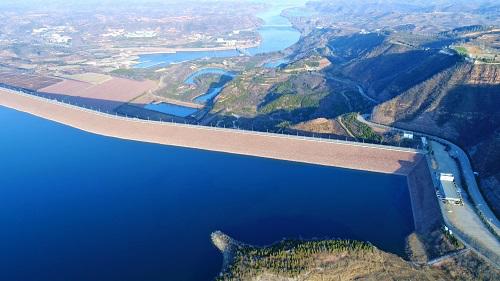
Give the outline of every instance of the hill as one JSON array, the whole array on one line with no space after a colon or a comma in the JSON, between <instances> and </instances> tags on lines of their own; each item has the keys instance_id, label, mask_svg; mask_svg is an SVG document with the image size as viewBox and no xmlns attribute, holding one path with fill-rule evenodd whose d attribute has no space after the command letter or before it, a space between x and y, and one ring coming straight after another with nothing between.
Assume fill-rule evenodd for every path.
<instances>
[{"instance_id":1,"label":"hill","mask_svg":"<svg viewBox=\"0 0 500 281\"><path fill-rule=\"evenodd\" d=\"M220 232L214 232L211 239L224 255L224 267L217 281L258 281L295 281L302 280L307 281L354 280L493 280L498 277L499 272L470 254L444 261L438 266L419 265L406 261L395 255L381 251L369 243L346 240L315 240L311 241L291 240L284 240L267 247L256 247L239 242Z\"/></svg>"},{"instance_id":2,"label":"hill","mask_svg":"<svg viewBox=\"0 0 500 281\"><path fill-rule=\"evenodd\" d=\"M474 168L479 173L480 185L483 193L497 215L500 215L500 192L498 188L500 181L500 67L496 65L474 64L466 62L458 62L450 67L437 73L386 101L376 106L373 111L372 118L375 122L386 124L393 124L402 127L434 134L449 139L463 147L470 155Z\"/></svg>"}]
</instances>

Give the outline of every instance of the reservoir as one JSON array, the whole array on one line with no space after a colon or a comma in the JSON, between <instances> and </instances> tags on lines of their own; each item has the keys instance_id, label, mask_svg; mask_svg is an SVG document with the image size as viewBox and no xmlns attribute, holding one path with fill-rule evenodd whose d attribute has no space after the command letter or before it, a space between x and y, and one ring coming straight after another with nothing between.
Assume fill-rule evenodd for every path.
<instances>
[{"instance_id":1,"label":"reservoir","mask_svg":"<svg viewBox=\"0 0 500 281\"><path fill-rule=\"evenodd\" d=\"M247 49L246 50L250 55L254 55L279 51L286 49L300 40L300 32L293 27L288 19L280 15L285 6L275 6L257 15L260 18L264 21L264 25L257 30L261 38L261 42L259 46ZM138 63L133 67L138 68L147 68L155 66L161 66L195 60L205 58L235 57L241 54L236 50L224 50L222 51L182 51L173 53L159 54L145 54L139 56Z\"/></svg>"},{"instance_id":2,"label":"reservoir","mask_svg":"<svg viewBox=\"0 0 500 281\"><path fill-rule=\"evenodd\" d=\"M187 117L197 112L198 110L197 108L193 108L174 104L169 103L165 103L161 102L163 103L153 103L145 105L144 108L155 111L180 117Z\"/></svg>"},{"instance_id":3,"label":"reservoir","mask_svg":"<svg viewBox=\"0 0 500 281\"><path fill-rule=\"evenodd\" d=\"M234 77L236 75L232 73L231 72L221 68L204 68L195 72L190 75L185 79L184 83L190 85L195 84L195 79L203 75L210 74L217 74L222 76L223 75Z\"/></svg>"},{"instance_id":4,"label":"reservoir","mask_svg":"<svg viewBox=\"0 0 500 281\"><path fill-rule=\"evenodd\" d=\"M267 245L283 238L347 238L369 241L381 249L400 254L404 252L405 237L413 231L413 220L405 177L220 153L121 140L92 134L12 110L0 107L0 158L0 229L0 281L61 280L168 280L189 281L212 280L220 271L222 256L210 242L210 232L220 230L241 241L256 245Z\"/></svg>"},{"instance_id":5,"label":"reservoir","mask_svg":"<svg viewBox=\"0 0 500 281\"><path fill-rule=\"evenodd\" d=\"M204 68L191 74L184 82L187 85L192 85L196 84L195 79L199 77L204 75L211 74L220 75L222 80L223 77L226 80L220 81L209 88L206 93L205 93L193 99L194 102L202 103L206 103L210 101L216 97L223 89L225 84L232 80L236 75L235 73L219 68Z\"/></svg>"}]
</instances>

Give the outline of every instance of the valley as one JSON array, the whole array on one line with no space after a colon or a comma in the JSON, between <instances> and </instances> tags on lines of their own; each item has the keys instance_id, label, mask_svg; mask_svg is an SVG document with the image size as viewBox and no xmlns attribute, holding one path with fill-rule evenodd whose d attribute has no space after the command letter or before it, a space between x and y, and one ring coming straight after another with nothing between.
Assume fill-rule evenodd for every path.
<instances>
[{"instance_id":1,"label":"valley","mask_svg":"<svg viewBox=\"0 0 500 281\"><path fill-rule=\"evenodd\" d=\"M284 194L291 178L300 183L294 195L311 189L323 195L318 183L332 167L386 177L383 185L394 186L393 192L372 190L379 182L356 184L358 195L348 193L353 209L334 196L339 178L328 177L332 190L322 202L327 206L330 199L340 203L333 209L309 209L315 202L287 197L300 212L283 200L275 210L271 201L260 201L254 193L248 197L273 213L268 220L279 228L268 236L250 230L260 229L259 216L265 213L249 207L249 213L234 206L227 212L242 212L253 219L244 227L245 217L225 225L217 216L214 224L201 222L195 214L187 213L203 230L195 234L199 258L210 257L211 262L198 273L182 277L189 281L214 275L221 257L209 243L209 234L224 259L221 273L216 280L389 280L497 280L500 275L500 241L499 236L500 188L500 6L493 1L327 1L249 1L245 6L233 1L205 1L194 3L174 0L167 5L152 0L146 4L131 3L129 7L104 4L96 10L84 2L74 7L78 12L68 15L69 4L53 2L45 6L19 7L0 3L0 19L7 23L0 26L0 105L18 111L1 113L8 119L32 122L33 115L57 122L47 126L71 126L123 145L142 142L165 145L173 155L197 153L257 160L306 165L321 177L284 173L260 177L259 165L251 166L251 176L211 158L218 166L189 160L194 169L177 167L180 174L202 174L195 187L218 186L212 174L220 175L225 189L243 201L236 190L240 183L225 171L254 178L247 185L273 188ZM390 231L372 234L367 227L374 224L357 210L364 204L371 210L376 209L404 225L399 229L381 214L378 218ZM156 178L166 186L195 188L175 177L174 172L163 169L163 158L147 176ZM144 167L150 165L149 158L130 152ZM183 276L168 258L168 271L176 276ZM336 212L352 215L354 220L337 221ZM183 269L196 264L193 257L185 255ZM207 205L195 196L189 202L202 209ZM147 192L158 192L150 181L141 180L148 183ZM145 216L155 230L155 218ZM301 224L305 225L307 235L301 237ZM225 203L232 201L213 190ZM442 183L445 177L452 177L451 184ZM172 183L162 175L174 175ZM153 271L163 277L160 266ZM397 217L399 207L406 217ZM159 207L153 213L164 216ZM220 216L216 206L209 209ZM18 139L15 128L8 127Z\"/></svg>"}]
</instances>

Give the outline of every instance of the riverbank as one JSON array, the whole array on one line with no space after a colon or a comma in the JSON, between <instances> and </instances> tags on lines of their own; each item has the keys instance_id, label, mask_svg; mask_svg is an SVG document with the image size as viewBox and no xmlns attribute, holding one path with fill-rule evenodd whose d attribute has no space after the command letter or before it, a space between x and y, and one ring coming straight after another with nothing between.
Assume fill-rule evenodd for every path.
<instances>
[{"instance_id":1,"label":"riverbank","mask_svg":"<svg viewBox=\"0 0 500 281\"><path fill-rule=\"evenodd\" d=\"M190 47L192 48L187 47L183 48L159 47L147 47L143 48L139 47L135 48L119 48L120 52L125 53L136 56L152 54L171 54L179 52L204 52L221 51L236 50L236 46L221 46L219 47ZM258 47L261 42L259 41L251 44L246 44L238 45L238 49L244 49Z\"/></svg>"},{"instance_id":2,"label":"riverbank","mask_svg":"<svg viewBox=\"0 0 500 281\"><path fill-rule=\"evenodd\" d=\"M383 173L397 174L406 176L411 172L422 155L416 151L366 144L297 137L292 136L198 126L159 122L152 122L115 116L101 113L28 95L18 94L0 90L0 105L37 116L96 134L124 139L229 153L291 161Z\"/></svg>"}]
</instances>

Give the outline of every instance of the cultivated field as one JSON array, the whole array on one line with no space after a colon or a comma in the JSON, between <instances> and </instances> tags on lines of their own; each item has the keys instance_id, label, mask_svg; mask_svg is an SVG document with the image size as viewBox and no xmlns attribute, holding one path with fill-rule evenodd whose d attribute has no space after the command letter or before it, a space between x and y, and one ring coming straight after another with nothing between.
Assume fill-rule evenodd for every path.
<instances>
[{"instance_id":1,"label":"cultivated field","mask_svg":"<svg viewBox=\"0 0 500 281\"><path fill-rule=\"evenodd\" d=\"M23 73L17 73L4 71L0 71L0 83L8 85L22 88L35 91L62 81L61 79L36 75L27 74Z\"/></svg>"},{"instance_id":2,"label":"cultivated field","mask_svg":"<svg viewBox=\"0 0 500 281\"><path fill-rule=\"evenodd\" d=\"M99 84L94 84L86 82L71 80L65 80L53 85L40 89L40 91L50 97L64 100L73 104L77 104L81 106L97 108L102 111L112 111L119 106L130 101L139 96L153 89L157 86L156 82L148 80L142 81L138 81L127 79L114 77Z\"/></svg>"},{"instance_id":3,"label":"cultivated field","mask_svg":"<svg viewBox=\"0 0 500 281\"><path fill-rule=\"evenodd\" d=\"M83 82L86 82L91 84L98 85L113 79L113 77L112 76L96 73L81 73L83 74L68 75L67 78Z\"/></svg>"}]
</instances>

